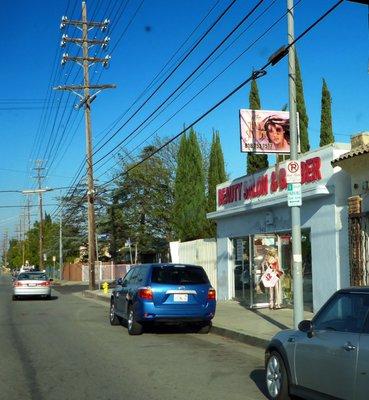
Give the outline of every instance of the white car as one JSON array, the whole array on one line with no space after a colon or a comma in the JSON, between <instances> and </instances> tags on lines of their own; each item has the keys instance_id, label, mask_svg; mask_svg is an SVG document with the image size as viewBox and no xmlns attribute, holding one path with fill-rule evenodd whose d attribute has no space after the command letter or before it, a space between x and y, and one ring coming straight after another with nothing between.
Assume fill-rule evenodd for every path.
<instances>
[{"instance_id":1,"label":"white car","mask_svg":"<svg viewBox=\"0 0 369 400\"><path fill-rule=\"evenodd\" d=\"M13 282L13 300L17 299L24 296L40 296L45 297L49 299L51 298L51 285L52 279L49 279L45 273L41 272L21 272Z\"/></svg>"}]
</instances>

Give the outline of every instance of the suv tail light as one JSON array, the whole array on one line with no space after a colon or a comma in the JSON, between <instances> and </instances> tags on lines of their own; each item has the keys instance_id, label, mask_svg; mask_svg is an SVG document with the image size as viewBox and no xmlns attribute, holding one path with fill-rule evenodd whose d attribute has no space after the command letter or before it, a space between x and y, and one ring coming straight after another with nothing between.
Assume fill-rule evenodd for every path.
<instances>
[{"instance_id":1,"label":"suv tail light","mask_svg":"<svg viewBox=\"0 0 369 400\"><path fill-rule=\"evenodd\" d=\"M146 300L153 300L153 294L152 289L147 287L143 287L138 289L138 295L141 299Z\"/></svg>"},{"instance_id":2,"label":"suv tail light","mask_svg":"<svg viewBox=\"0 0 369 400\"><path fill-rule=\"evenodd\" d=\"M208 295L207 299L210 300L216 300L216 290L214 288L210 288L208 291Z\"/></svg>"}]
</instances>

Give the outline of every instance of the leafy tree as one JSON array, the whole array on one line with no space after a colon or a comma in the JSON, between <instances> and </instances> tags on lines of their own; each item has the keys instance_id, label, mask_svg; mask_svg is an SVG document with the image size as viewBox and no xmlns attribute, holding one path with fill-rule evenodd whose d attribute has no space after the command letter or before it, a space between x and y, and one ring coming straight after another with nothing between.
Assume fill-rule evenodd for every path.
<instances>
[{"instance_id":1,"label":"leafy tree","mask_svg":"<svg viewBox=\"0 0 369 400\"><path fill-rule=\"evenodd\" d=\"M86 196L87 188L85 183L79 183L71 194L62 198L62 213L63 235L63 259L68 262L73 262L75 259L80 257L79 247L83 245L87 246L88 242L87 211ZM96 231L101 232L100 221L105 214L108 203L107 190L95 183L95 202L94 200L95 209Z\"/></svg>"},{"instance_id":2,"label":"leafy tree","mask_svg":"<svg viewBox=\"0 0 369 400\"><path fill-rule=\"evenodd\" d=\"M218 131L213 132L213 136L210 154L208 174L208 184L207 207L207 211L210 212L215 211L216 207L216 186L226 180L226 174L223 154L220 141L220 136ZM208 235L213 238L216 234L216 226L215 221L209 220Z\"/></svg>"},{"instance_id":3,"label":"leafy tree","mask_svg":"<svg viewBox=\"0 0 369 400\"><path fill-rule=\"evenodd\" d=\"M134 246L137 245L140 262L149 261L154 261L157 254L160 253L164 259L168 251L168 243L172 238L171 222L173 202L173 191L170 179L170 172L164 165L162 161L157 155L153 155L140 164L131 161L127 163L125 157L121 157L121 171L117 176L115 182L116 186L102 226L109 235L110 246L110 253L115 261L122 259L125 242L130 239ZM140 160L144 159L155 151L154 145L144 148L140 156Z\"/></svg>"},{"instance_id":4,"label":"leafy tree","mask_svg":"<svg viewBox=\"0 0 369 400\"><path fill-rule=\"evenodd\" d=\"M334 138L332 125L331 104L331 96L327 85L325 79L323 79L322 89L321 108L321 117L320 140L320 147L334 142Z\"/></svg>"},{"instance_id":5,"label":"leafy tree","mask_svg":"<svg viewBox=\"0 0 369 400\"><path fill-rule=\"evenodd\" d=\"M297 111L299 114L300 136L300 141L301 153L304 153L310 150L310 147L308 133L308 127L309 121L306 109L305 101L304 96L303 85L300 66L297 54L297 52L295 53L296 81L296 103Z\"/></svg>"},{"instance_id":6,"label":"leafy tree","mask_svg":"<svg viewBox=\"0 0 369 400\"><path fill-rule=\"evenodd\" d=\"M252 174L256 172L269 166L268 160L268 156L266 154L262 154L248 153L247 158L247 174ZM249 108L253 110L257 110L261 109L261 104L257 85L256 80L252 80L251 85L249 96Z\"/></svg>"},{"instance_id":7,"label":"leafy tree","mask_svg":"<svg viewBox=\"0 0 369 400\"><path fill-rule=\"evenodd\" d=\"M19 268L22 264L22 242L16 239L11 239L9 242L9 248L7 252L7 263L8 261L10 269Z\"/></svg>"},{"instance_id":8,"label":"leafy tree","mask_svg":"<svg viewBox=\"0 0 369 400\"><path fill-rule=\"evenodd\" d=\"M193 240L203 237L206 233L206 209L205 186L205 181L202 156L195 131L191 129L188 137L183 134L180 143L174 191L175 198L174 209L174 223L176 230L177 237L183 241Z\"/></svg>"},{"instance_id":9,"label":"leafy tree","mask_svg":"<svg viewBox=\"0 0 369 400\"><path fill-rule=\"evenodd\" d=\"M37 220L34 225L26 234L26 238L24 241L13 239L10 241L8 253L8 261L12 268L19 268L23 262L23 248L24 250L24 259L28 260L29 264L39 266L39 223ZM43 223L43 235L44 239L43 244L43 253L47 255L47 260L46 264L51 264L52 255L57 255L59 252L59 224L53 223L51 219L50 215L46 214Z\"/></svg>"}]
</instances>

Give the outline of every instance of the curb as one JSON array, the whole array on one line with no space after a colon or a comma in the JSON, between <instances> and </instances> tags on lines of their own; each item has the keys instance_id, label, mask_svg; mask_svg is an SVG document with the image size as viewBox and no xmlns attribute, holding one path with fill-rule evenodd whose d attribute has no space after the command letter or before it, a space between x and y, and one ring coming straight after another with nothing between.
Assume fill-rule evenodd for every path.
<instances>
[{"instance_id":1,"label":"curb","mask_svg":"<svg viewBox=\"0 0 369 400\"><path fill-rule=\"evenodd\" d=\"M240 332L235 331L225 328L213 325L211 331L211 333L224 337L249 345L261 348L262 349L266 349L270 341L265 339L260 338L255 336L248 335Z\"/></svg>"},{"instance_id":2,"label":"curb","mask_svg":"<svg viewBox=\"0 0 369 400\"><path fill-rule=\"evenodd\" d=\"M242 333L218 326L213 324L211 331L211 333L230 339L249 345L257 347L264 349L266 348L270 341L268 340L253 336ZM83 291L82 296L87 298L91 298L103 301L109 303L111 298L100 294L89 291Z\"/></svg>"},{"instance_id":3,"label":"curb","mask_svg":"<svg viewBox=\"0 0 369 400\"><path fill-rule=\"evenodd\" d=\"M105 296L97 293L92 293L94 292L84 290L83 292L82 290L82 296L89 298L91 298L103 301L109 303L110 301L110 297Z\"/></svg>"}]
</instances>

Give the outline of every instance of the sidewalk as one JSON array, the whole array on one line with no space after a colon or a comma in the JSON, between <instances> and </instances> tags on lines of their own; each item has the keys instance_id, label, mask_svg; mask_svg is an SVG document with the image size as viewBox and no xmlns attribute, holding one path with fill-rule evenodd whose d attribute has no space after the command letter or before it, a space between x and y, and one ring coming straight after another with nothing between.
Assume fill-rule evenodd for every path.
<instances>
[{"instance_id":1,"label":"sidewalk","mask_svg":"<svg viewBox=\"0 0 369 400\"><path fill-rule=\"evenodd\" d=\"M258 309L251 310L240 304L236 301L217 301L217 307L216 314L213 320L213 324L212 333L213 333L252 345L265 348L272 336L282 329L288 329L293 327L293 314L292 309L285 308L280 310ZM85 289L82 294L86 297L93 298L109 302L111 290L105 295L102 290L91 291ZM312 319L313 313L305 312L305 319Z\"/></svg>"}]
</instances>

